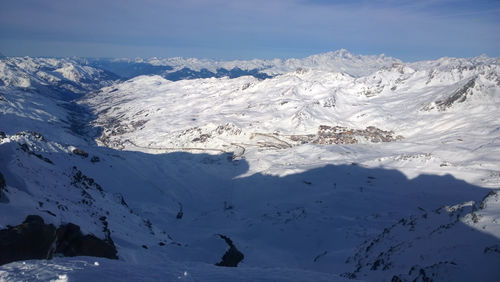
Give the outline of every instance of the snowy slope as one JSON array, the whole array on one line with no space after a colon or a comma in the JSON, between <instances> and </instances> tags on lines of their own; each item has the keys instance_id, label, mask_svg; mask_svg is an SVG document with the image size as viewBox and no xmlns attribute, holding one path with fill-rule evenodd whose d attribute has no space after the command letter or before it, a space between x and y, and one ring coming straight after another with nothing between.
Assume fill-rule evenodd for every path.
<instances>
[{"instance_id":1,"label":"snowy slope","mask_svg":"<svg viewBox=\"0 0 500 282\"><path fill-rule=\"evenodd\" d=\"M403 139L396 143L388 145L395 156L390 158L385 151L372 158L375 163L380 159L396 159L401 155L424 155L432 153L432 162L438 166L452 162L467 166L477 166L476 159L491 158L495 159L489 169L494 169L498 159L491 155L499 139L498 109L500 104L500 66L496 64L474 64L470 66L459 64L443 69L443 63L429 66L425 63L408 65L397 64L357 79L342 73L318 71L301 71L289 73L261 81L251 77L242 77L235 79L217 78L171 82L159 76L142 76L103 89L99 92L89 96L82 102L93 107L98 118L93 124L104 129L99 142L115 148L160 153L181 149L199 148L214 152L222 151L248 154L253 149L263 149L288 148L305 143L320 143L320 126L339 126L351 131L358 144L371 143L372 139L357 136L356 131L366 130L369 126L385 131L391 131L392 140ZM480 184L495 187L499 182L484 183L490 181L486 180ZM461 173L456 176L471 181L477 181ZM448 161L449 150L459 154ZM393 164L399 166L400 161Z\"/></svg>"},{"instance_id":2,"label":"snowy slope","mask_svg":"<svg viewBox=\"0 0 500 282\"><path fill-rule=\"evenodd\" d=\"M185 80L173 82L158 76L141 76L101 88L88 94L76 104L64 101L49 92L38 92L18 83L0 87L0 170L8 184L0 199L0 228L19 224L29 214L37 214L56 226L68 222L78 224L84 232L104 238L103 226L107 227L118 250L119 261L85 257L11 263L0 267L0 278L7 281L28 280L120 280L124 275L139 280L240 281L343 281L349 278L372 281L425 279L464 281L494 281L498 274L500 235L498 194L489 191L500 187L500 118L500 67L497 59L482 57L467 59L444 58L437 61L406 64L399 62L368 64L369 75L332 69L320 56L309 57L321 68L294 70L264 81L250 77ZM229 237L244 257L237 268L215 267L229 247L219 234ZM351 70L361 67L351 60ZM87 89L101 86L98 80Z\"/></svg>"},{"instance_id":3,"label":"snowy slope","mask_svg":"<svg viewBox=\"0 0 500 282\"><path fill-rule=\"evenodd\" d=\"M82 94L106 85L119 77L111 73L82 64L73 59L38 58L22 57L5 57L0 59L0 86L15 87L34 90L39 92L43 90L46 94L52 92L69 95L72 94Z\"/></svg>"},{"instance_id":4,"label":"snowy slope","mask_svg":"<svg viewBox=\"0 0 500 282\"><path fill-rule=\"evenodd\" d=\"M373 240L368 240L360 246L357 253L348 260L355 262L357 267L352 276L371 278L379 276L379 280L384 277L383 273L389 270L399 272L398 278L411 280L416 277L421 280L430 279L437 281L491 281L497 273L495 269L498 263L498 252L500 251L497 238L498 224L495 217L491 217L492 212L496 213L498 209L499 197L498 192L490 192L480 203L466 202L451 206L445 206L431 211L422 208L419 214L407 218L403 218L386 229ZM471 246L470 241L476 241L476 247ZM480 265L471 262L481 261ZM456 271L460 267L464 271Z\"/></svg>"}]
</instances>

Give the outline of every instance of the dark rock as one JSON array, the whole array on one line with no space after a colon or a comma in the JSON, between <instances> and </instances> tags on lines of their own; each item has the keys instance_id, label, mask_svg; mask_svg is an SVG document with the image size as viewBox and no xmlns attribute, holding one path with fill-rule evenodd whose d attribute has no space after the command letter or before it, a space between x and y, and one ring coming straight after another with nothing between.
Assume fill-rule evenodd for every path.
<instances>
[{"instance_id":1,"label":"dark rock","mask_svg":"<svg viewBox=\"0 0 500 282\"><path fill-rule=\"evenodd\" d=\"M24 144L20 144L21 149L25 152L29 152L31 151L26 143L22 143Z\"/></svg>"},{"instance_id":2,"label":"dark rock","mask_svg":"<svg viewBox=\"0 0 500 282\"><path fill-rule=\"evenodd\" d=\"M33 136L37 139L41 141L46 141L46 140L43 135L42 135L38 132L33 131L31 132Z\"/></svg>"},{"instance_id":3,"label":"dark rock","mask_svg":"<svg viewBox=\"0 0 500 282\"><path fill-rule=\"evenodd\" d=\"M43 218L37 215L28 215L23 223L24 224L44 224Z\"/></svg>"},{"instance_id":4,"label":"dark rock","mask_svg":"<svg viewBox=\"0 0 500 282\"><path fill-rule=\"evenodd\" d=\"M215 264L217 266L233 267L237 267L238 263L242 261L244 259L244 255L235 247L231 239L228 237L221 234L217 234L229 245L230 249L224 254L221 261Z\"/></svg>"},{"instance_id":5,"label":"dark rock","mask_svg":"<svg viewBox=\"0 0 500 282\"><path fill-rule=\"evenodd\" d=\"M41 216L29 215L23 223L17 226L7 228L7 229L0 230L0 265L1 265L15 261L33 259L51 259L53 250L56 239L56 228L51 224L45 224Z\"/></svg>"},{"instance_id":6,"label":"dark rock","mask_svg":"<svg viewBox=\"0 0 500 282\"><path fill-rule=\"evenodd\" d=\"M102 216L98 219L102 222L103 226L103 228L102 230L105 235L105 239L104 241L109 243L110 244L114 246L114 244L111 238L111 230L109 229L109 225L107 221L107 217L106 216Z\"/></svg>"},{"instance_id":7,"label":"dark rock","mask_svg":"<svg viewBox=\"0 0 500 282\"><path fill-rule=\"evenodd\" d=\"M181 211L179 211L176 216L176 219L182 219L183 215L183 212Z\"/></svg>"},{"instance_id":8,"label":"dark rock","mask_svg":"<svg viewBox=\"0 0 500 282\"><path fill-rule=\"evenodd\" d=\"M2 192L6 187L6 182L4 177L2 173L0 171L0 198L2 198Z\"/></svg>"},{"instance_id":9,"label":"dark rock","mask_svg":"<svg viewBox=\"0 0 500 282\"><path fill-rule=\"evenodd\" d=\"M73 169L73 179L71 183L73 185L76 187L79 187L86 190L89 189L95 189L102 193L103 195L103 189L98 183L97 184L93 178L89 177L84 174L74 166Z\"/></svg>"},{"instance_id":10,"label":"dark rock","mask_svg":"<svg viewBox=\"0 0 500 282\"><path fill-rule=\"evenodd\" d=\"M180 208L176 216L177 219L182 219L183 215L183 207L182 203L179 202L179 208Z\"/></svg>"},{"instance_id":11,"label":"dark rock","mask_svg":"<svg viewBox=\"0 0 500 282\"><path fill-rule=\"evenodd\" d=\"M145 245L142 245L142 248L147 249L149 248Z\"/></svg>"},{"instance_id":12,"label":"dark rock","mask_svg":"<svg viewBox=\"0 0 500 282\"><path fill-rule=\"evenodd\" d=\"M313 262L316 262L322 257L324 256L329 252L325 251L324 252L316 256L313 260Z\"/></svg>"},{"instance_id":13,"label":"dark rock","mask_svg":"<svg viewBox=\"0 0 500 282\"><path fill-rule=\"evenodd\" d=\"M100 158L97 156L93 156L90 161L93 163L100 162Z\"/></svg>"},{"instance_id":14,"label":"dark rock","mask_svg":"<svg viewBox=\"0 0 500 282\"><path fill-rule=\"evenodd\" d=\"M45 212L50 215L54 217L57 217L57 215L49 210L41 210L39 211Z\"/></svg>"},{"instance_id":15,"label":"dark rock","mask_svg":"<svg viewBox=\"0 0 500 282\"><path fill-rule=\"evenodd\" d=\"M495 253L500 254L500 246L498 245L494 245L492 246L486 247L483 252L486 254L487 253Z\"/></svg>"},{"instance_id":16,"label":"dark rock","mask_svg":"<svg viewBox=\"0 0 500 282\"><path fill-rule=\"evenodd\" d=\"M143 219L145 225L149 230L152 235L156 234L155 233L154 234L152 222L148 219Z\"/></svg>"},{"instance_id":17,"label":"dark rock","mask_svg":"<svg viewBox=\"0 0 500 282\"><path fill-rule=\"evenodd\" d=\"M403 282L403 280L399 277L395 275L394 275L391 280L391 282Z\"/></svg>"},{"instance_id":18,"label":"dark rock","mask_svg":"<svg viewBox=\"0 0 500 282\"><path fill-rule=\"evenodd\" d=\"M193 139L192 142L199 142L203 143L207 141L207 140L212 137L211 136L210 134L201 134L201 135Z\"/></svg>"},{"instance_id":19,"label":"dark rock","mask_svg":"<svg viewBox=\"0 0 500 282\"><path fill-rule=\"evenodd\" d=\"M117 259L117 250L112 241L100 239L91 234L83 235L79 226L71 223L60 226L57 231L58 242L57 244L56 253L60 253L67 257L80 256L88 256L103 257L111 259Z\"/></svg>"},{"instance_id":20,"label":"dark rock","mask_svg":"<svg viewBox=\"0 0 500 282\"><path fill-rule=\"evenodd\" d=\"M22 150L30 155L33 155L38 158L48 163L53 164L53 162L49 159L45 157L44 157L40 154L33 152L26 143L22 143L24 144L19 144Z\"/></svg>"},{"instance_id":21,"label":"dark rock","mask_svg":"<svg viewBox=\"0 0 500 282\"><path fill-rule=\"evenodd\" d=\"M45 142L46 140L43 135L38 132L26 130L26 131L19 132L14 135L18 136L22 136L25 137L29 139L34 139L31 137L33 137L37 140Z\"/></svg>"},{"instance_id":22,"label":"dark rock","mask_svg":"<svg viewBox=\"0 0 500 282\"><path fill-rule=\"evenodd\" d=\"M117 251L112 240L109 237L104 240L98 238L91 234L83 235L78 225L70 223L60 226L57 230L53 224L45 224L43 219L37 215L29 215L22 224L13 227L9 227L0 231L0 265L20 260L39 259L51 259L54 253L59 253L65 256L88 256L103 257L113 259L117 259Z\"/></svg>"},{"instance_id":23,"label":"dark rock","mask_svg":"<svg viewBox=\"0 0 500 282\"><path fill-rule=\"evenodd\" d=\"M448 108L457 103L461 103L465 101L467 98L467 96L472 94L472 90L475 85L476 77L475 77L470 80L462 87L458 89L450 95L450 96L443 100L437 101L435 103L437 107L440 111L444 111Z\"/></svg>"},{"instance_id":24,"label":"dark rock","mask_svg":"<svg viewBox=\"0 0 500 282\"><path fill-rule=\"evenodd\" d=\"M226 201L224 201L224 208L225 212L227 210L231 210L233 209L233 205L232 205Z\"/></svg>"},{"instance_id":25,"label":"dark rock","mask_svg":"<svg viewBox=\"0 0 500 282\"><path fill-rule=\"evenodd\" d=\"M371 268L371 270L377 270L379 266L380 267L384 262L384 260L382 259L377 259L373 264Z\"/></svg>"},{"instance_id":26,"label":"dark rock","mask_svg":"<svg viewBox=\"0 0 500 282\"><path fill-rule=\"evenodd\" d=\"M350 272L347 272L343 273L339 276L344 277L348 279L352 279L351 280L356 279L356 277L357 277L355 273Z\"/></svg>"},{"instance_id":27,"label":"dark rock","mask_svg":"<svg viewBox=\"0 0 500 282\"><path fill-rule=\"evenodd\" d=\"M80 149L76 148L72 150L72 153L76 155L82 156L82 157L86 158L88 157L88 153Z\"/></svg>"},{"instance_id":28,"label":"dark rock","mask_svg":"<svg viewBox=\"0 0 500 282\"><path fill-rule=\"evenodd\" d=\"M120 199L120 204L128 208L129 208L129 207L124 198L121 194L118 194L118 196Z\"/></svg>"},{"instance_id":29,"label":"dark rock","mask_svg":"<svg viewBox=\"0 0 500 282\"><path fill-rule=\"evenodd\" d=\"M6 138L7 137L5 133L6 132L0 131L0 139Z\"/></svg>"},{"instance_id":30,"label":"dark rock","mask_svg":"<svg viewBox=\"0 0 500 282\"><path fill-rule=\"evenodd\" d=\"M54 163L49 159L45 157L41 156L43 155L38 154L34 154L34 155L47 163L52 164Z\"/></svg>"},{"instance_id":31,"label":"dark rock","mask_svg":"<svg viewBox=\"0 0 500 282\"><path fill-rule=\"evenodd\" d=\"M498 201L499 195L497 191L491 190L482 200L480 203L479 208L481 209L485 209L488 203L488 202L493 201Z\"/></svg>"},{"instance_id":32,"label":"dark rock","mask_svg":"<svg viewBox=\"0 0 500 282\"><path fill-rule=\"evenodd\" d=\"M432 282L433 280L432 278L428 277L424 269L420 269L419 272L418 276L413 280L415 281Z\"/></svg>"}]
</instances>

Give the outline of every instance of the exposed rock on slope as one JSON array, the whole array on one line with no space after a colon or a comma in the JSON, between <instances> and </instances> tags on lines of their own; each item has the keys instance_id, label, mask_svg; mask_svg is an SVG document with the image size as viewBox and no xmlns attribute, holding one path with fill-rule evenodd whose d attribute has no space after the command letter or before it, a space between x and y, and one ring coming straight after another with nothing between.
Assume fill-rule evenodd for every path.
<instances>
[{"instance_id":1,"label":"exposed rock on slope","mask_svg":"<svg viewBox=\"0 0 500 282\"><path fill-rule=\"evenodd\" d=\"M59 227L57 230L57 239L55 253L59 253L65 256L71 257L76 256L88 256L103 257L113 259L117 259L117 252L114 243L109 235L103 240L98 238L91 234L83 235L79 226L71 223L69 223Z\"/></svg>"},{"instance_id":2,"label":"exposed rock on slope","mask_svg":"<svg viewBox=\"0 0 500 282\"><path fill-rule=\"evenodd\" d=\"M466 100L468 95L472 95L472 89L475 85L476 78L473 78L462 87L458 89L452 94L444 100L436 102L436 106L437 106L439 110L443 111L452 106L453 104L458 103L462 103Z\"/></svg>"},{"instance_id":3,"label":"exposed rock on slope","mask_svg":"<svg viewBox=\"0 0 500 282\"><path fill-rule=\"evenodd\" d=\"M113 259L117 259L117 251L111 239L102 240L90 234L84 235L80 232L80 227L71 223L63 225L56 229L53 224L45 224L43 219L39 216L29 214L22 224L12 227L6 229L0 230L0 265L19 260L42 259L51 259L53 255L59 253L65 256L90 256L103 257Z\"/></svg>"},{"instance_id":4,"label":"exposed rock on slope","mask_svg":"<svg viewBox=\"0 0 500 282\"><path fill-rule=\"evenodd\" d=\"M53 253L53 249L56 239L56 229L52 224L46 225L41 217L37 216L28 216L22 224L6 229L0 230L0 265L19 260L36 259L48 259L52 257Z\"/></svg>"},{"instance_id":5,"label":"exposed rock on slope","mask_svg":"<svg viewBox=\"0 0 500 282\"><path fill-rule=\"evenodd\" d=\"M0 171L0 198L2 198L2 193L5 188L6 188L6 184L5 179L2 173Z\"/></svg>"},{"instance_id":6,"label":"exposed rock on slope","mask_svg":"<svg viewBox=\"0 0 500 282\"><path fill-rule=\"evenodd\" d=\"M421 214L401 219L373 239L360 245L356 254L348 259L349 263L355 264L355 271L347 276L360 278L379 277L385 281L395 277L401 281L417 281L426 279L436 281L447 280L451 281L477 279L485 281L491 278L493 265L500 265L500 256L497 251L499 240L493 236L484 236L481 232L495 232L498 228L498 214L492 218L491 215L500 209L500 198L497 191L491 191L480 203L468 202L452 206L446 206L430 211L422 210ZM476 276L466 277L457 273L457 269L465 269L473 266L480 277ZM456 245L462 246L471 241L479 241L476 248L469 246L467 250L453 251Z\"/></svg>"},{"instance_id":7,"label":"exposed rock on slope","mask_svg":"<svg viewBox=\"0 0 500 282\"><path fill-rule=\"evenodd\" d=\"M237 267L238 264L244 259L244 255L237 249L230 238L224 235L219 234L220 237L228 244L229 248L223 256L221 261L215 264L218 266L233 267Z\"/></svg>"}]
</instances>

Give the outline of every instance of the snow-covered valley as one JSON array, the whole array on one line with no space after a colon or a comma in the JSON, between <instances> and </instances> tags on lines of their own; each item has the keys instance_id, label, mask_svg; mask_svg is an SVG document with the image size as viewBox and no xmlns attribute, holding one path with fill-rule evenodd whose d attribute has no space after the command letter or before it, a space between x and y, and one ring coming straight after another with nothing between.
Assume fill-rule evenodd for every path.
<instances>
[{"instance_id":1,"label":"snow-covered valley","mask_svg":"<svg viewBox=\"0 0 500 282\"><path fill-rule=\"evenodd\" d=\"M385 56L360 56L341 50L302 59L222 62L181 58L133 61L94 61L82 59L0 58L0 171L5 187L0 184L0 230L20 225L28 215L38 215L54 227L73 222L85 233L113 242L119 260L91 257L64 257L56 252L52 260L22 260L0 266L0 278L7 281L28 280L123 280L125 274L130 280L245 281L343 281L352 279L366 281L495 281L500 274L500 195L496 192L500 187L500 60L492 57L444 58L434 61L407 63ZM174 71L196 74L188 79L170 80ZM238 68L238 75L219 78L219 72ZM237 258L236 267L221 267L230 256ZM145 74L129 78L127 74L138 73L137 62ZM112 73L112 68L121 70L122 75Z\"/></svg>"}]
</instances>

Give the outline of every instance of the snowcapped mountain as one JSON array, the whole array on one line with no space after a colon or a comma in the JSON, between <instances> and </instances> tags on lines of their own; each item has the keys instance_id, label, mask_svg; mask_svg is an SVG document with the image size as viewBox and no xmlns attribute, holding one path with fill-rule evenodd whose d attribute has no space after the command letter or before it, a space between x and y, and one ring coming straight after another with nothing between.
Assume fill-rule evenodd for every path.
<instances>
[{"instance_id":1,"label":"snowcapped mountain","mask_svg":"<svg viewBox=\"0 0 500 282\"><path fill-rule=\"evenodd\" d=\"M186 67L193 70L197 70L206 69L213 72L220 68L229 69L239 68L245 70L249 70L256 69L272 76L289 72L294 71L298 68L303 68L345 73L354 76L359 76L366 75L384 66L388 66L402 61L383 55L355 55L342 48L341 50L314 55L301 59L284 59L262 60L257 59L246 61L239 60L229 61L202 60L194 58L185 59L183 58L166 58L168 59L153 58L143 61L153 65L160 66L171 66L175 69L180 69Z\"/></svg>"},{"instance_id":2,"label":"snowcapped mountain","mask_svg":"<svg viewBox=\"0 0 500 282\"><path fill-rule=\"evenodd\" d=\"M109 84L110 81L118 79L116 75L103 70L94 68L87 65L83 65L73 59L36 58L24 57L17 57L9 58L5 57L0 59L0 86L15 87L25 89L30 89L34 91L56 92L68 95L71 94L82 94Z\"/></svg>"},{"instance_id":3,"label":"snowcapped mountain","mask_svg":"<svg viewBox=\"0 0 500 282\"><path fill-rule=\"evenodd\" d=\"M314 55L301 59L283 59L261 60L257 59L249 60L221 61L207 59L187 58L155 58L145 59L139 58L133 59L103 59L85 60L89 65L107 70L117 74L124 78L131 78L142 74L153 75L159 75L169 80L175 81L185 79L219 77L226 77L234 78L242 76L252 76L263 79L294 71L301 68L334 72L340 72L356 77L369 74L385 66L390 66L395 63L401 63L401 61L384 55L355 55L343 49L337 51Z\"/></svg>"},{"instance_id":4,"label":"snowcapped mountain","mask_svg":"<svg viewBox=\"0 0 500 282\"><path fill-rule=\"evenodd\" d=\"M499 77L500 69L499 64L477 64L465 67L462 63L442 71L442 64L428 67L423 63L410 65L398 64L377 71L368 76L357 78L341 73L312 70L300 70L261 81L252 77L186 80L171 82L159 76L141 76L113 86L102 88L100 92L89 95L81 102L93 108L97 117L93 124L104 129L98 142L117 149L138 150L152 153L187 148L198 148L215 151L238 152L242 150L288 148L303 144L340 143L364 143L400 140L410 143L425 143L439 151L442 142L475 144L476 148L498 138Z\"/></svg>"},{"instance_id":5,"label":"snowcapped mountain","mask_svg":"<svg viewBox=\"0 0 500 282\"><path fill-rule=\"evenodd\" d=\"M77 224L85 238L92 237L116 248L118 260L90 257L68 258L68 249L79 250L58 236L45 253L55 259L19 261L0 266L0 280L121 280L124 274L134 280L241 281L342 281L353 279L372 281L468 281L472 280L493 281L500 274L496 265L500 264L500 198L497 191L500 186L500 60L483 56L469 59L447 58L408 64L385 56L357 56L342 50L300 59L220 62L194 59L162 59L115 61L78 59L0 58L0 219L0 238L13 230L30 230L28 215L39 215L45 224L61 230ZM236 69L273 76L266 79L250 75L169 80L165 76L180 70L217 72ZM121 74L113 75L108 67L119 68ZM75 254L93 254L88 249ZM125 81L124 77L145 73Z\"/></svg>"}]
</instances>

